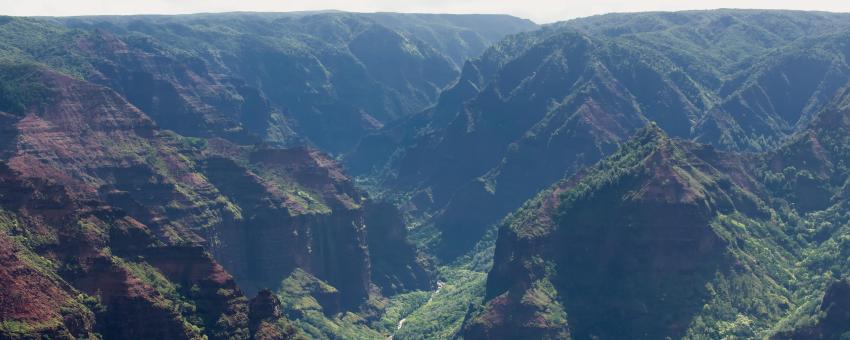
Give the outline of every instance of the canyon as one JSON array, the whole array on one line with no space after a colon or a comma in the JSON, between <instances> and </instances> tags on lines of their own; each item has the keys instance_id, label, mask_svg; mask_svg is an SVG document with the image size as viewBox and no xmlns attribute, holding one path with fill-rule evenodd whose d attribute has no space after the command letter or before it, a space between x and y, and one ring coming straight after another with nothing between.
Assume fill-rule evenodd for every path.
<instances>
[{"instance_id":1,"label":"canyon","mask_svg":"<svg viewBox=\"0 0 850 340\"><path fill-rule=\"evenodd\" d=\"M0 338L325 339L674 339L736 338L837 339L850 333L850 262L848 184L850 177L850 14L761 9L608 14L542 25L508 15L474 15L320 12L0 18Z\"/></svg>"}]
</instances>

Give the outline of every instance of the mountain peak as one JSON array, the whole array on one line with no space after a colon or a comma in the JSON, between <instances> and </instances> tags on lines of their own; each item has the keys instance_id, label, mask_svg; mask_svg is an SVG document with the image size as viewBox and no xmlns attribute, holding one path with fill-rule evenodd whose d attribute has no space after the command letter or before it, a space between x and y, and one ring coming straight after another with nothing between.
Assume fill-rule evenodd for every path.
<instances>
[{"instance_id":1,"label":"mountain peak","mask_svg":"<svg viewBox=\"0 0 850 340\"><path fill-rule=\"evenodd\" d=\"M625 143L628 145L651 145L657 147L669 144L671 139L667 133L655 122L651 121L642 128L636 131L632 137Z\"/></svg>"}]
</instances>

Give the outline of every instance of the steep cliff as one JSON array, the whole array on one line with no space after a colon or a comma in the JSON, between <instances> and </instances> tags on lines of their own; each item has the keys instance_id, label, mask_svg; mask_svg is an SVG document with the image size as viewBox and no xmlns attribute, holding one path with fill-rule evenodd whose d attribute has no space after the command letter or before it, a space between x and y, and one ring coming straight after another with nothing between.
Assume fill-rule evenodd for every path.
<instances>
[{"instance_id":1,"label":"steep cliff","mask_svg":"<svg viewBox=\"0 0 850 340\"><path fill-rule=\"evenodd\" d=\"M727 150L764 151L777 147L800 130L846 86L846 15L808 12L719 10L667 13L613 14L568 21L504 39L464 66L458 81L443 92L435 106L367 136L345 160L355 173L372 180L386 195L406 204L407 216L426 227L420 231L441 259L448 262L469 251L491 225L551 184L611 154L636 131L651 120L671 136L694 140Z\"/></svg>"},{"instance_id":2,"label":"steep cliff","mask_svg":"<svg viewBox=\"0 0 850 340\"><path fill-rule=\"evenodd\" d=\"M701 334L713 336L757 336L790 309L789 277L775 277L772 266L791 266L800 254L782 240L764 236L782 234L768 219L771 214L758 195L762 190L742 156L719 153L710 148L669 138L655 125L640 132L619 151L594 167L542 193L504 221L497 242L493 268L488 275L486 305L483 311L468 322L464 333L468 338L526 336L552 338L570 335L575 338L598 337L678 338ZM734 325L741 316L753 322L746 328L720 326L727 322ZM751 253L755 244L764 252ZM755 309L750 299L760 301Z\"/></svg>"},{"instance_id":3,"label":"steep cliff","mask_svg":"<svg viewBox=\"0 0 850 340\"><path fill-rule=\"evenodd\" d=\"M774 335L772 339L839 339L850 334L850 302L850 282L846 279L842 279L830 284L823 296L820 304L816 310L817 317L813 324L801 326L792 331L780 332Z\"/></svg>"},{"instance_id":4,"label":"steep cliff","mask_svg":"<svg viewBox=\"0 0 850 340\"><path fill-rule=\"evenodd\" d=\"M4 302L4 336L25 338L40 333L50 336L64 336L85 337L96 333L109 338L144 337L199 338L202 333L214 338L243 338L247 337L246 303L230 275L200 250L188 246L168 245L156 241L146 226L101 202L75 200L66 188L38 179L28 179L3 164L1 174L4 193L2 207L4 213L2 242L5 250L14 248L15 252L4 257L10 266L3 278L12 287L22 285L42 285L37 290L4 289L2 293Z\"/></svg>"},{"instance_id":5,"label":"steep cliff","mask_svg":"<svg viewBox=\"0 0 850 340\"><path fill-rule=\"evenodd\" d=\"M446 16L334 13L274 14L276 13L228 13L215 15L106 17L85 17L58 19L61 24L85 32L72 43L92 71L86 73L86 79L107 85L126 96L129 101L147 113L163 127L188 136L214 135L241 142L257 139L285 145L302 144L306 140L326 151L336 153L348 151L363 135L393 120L418 111L432 104L441 90L456 78L458 65L466 58L473 56L505 35L535 28L534 23L507 16ZM482 20L493 25L480 24Z\"/></svg>"},{"instance_id":6,"label":"steep cliff","mask_svg":"<svg viewBox=\"0 0 850 340\"><path fill-rule=\"evenodd\" d=\"M252 295L264 288L277 289L297 267L333 284L339 291L339 307L355 311L370 295L373 271L388 293L430 286L429 274L404 236L404 225L398 220L375 217L363 207L375 204L359 191L332 160L312 149L281 149L265 146L241 146L228 140L185 137L159 128L151 118L111 89L67 76L38 66L19 66L14 80L44 89L45 96L23 101L23 110L2 115L11 125L4 132L4 161L16 178L53 181L69 202L65 215L93 214L103 221L94 221L98 243L86 246L92 240L73 234L54 237L72 249L90 247L84 261L75 252L58 263L80 272L61 277L73 288L100 299L106 310L96 313L95 329L61 327L55 321L44 332L96 332L109 337L248 337L244 291ZM396 241L393 251L376 253L380 256L401 254L392 259L375 258L381 265L372 270L367 225L383 233L386 240ZM68 226L78 224L73 219L52 224L57 233L71 232ZM36 322L50 315L38 315L26 320ZM101 208L86 214L91 204ZM76 317L86 324L86 313ZM14 193L16 189L6 188L4 195Z\"/></svg>"}]
</instances>

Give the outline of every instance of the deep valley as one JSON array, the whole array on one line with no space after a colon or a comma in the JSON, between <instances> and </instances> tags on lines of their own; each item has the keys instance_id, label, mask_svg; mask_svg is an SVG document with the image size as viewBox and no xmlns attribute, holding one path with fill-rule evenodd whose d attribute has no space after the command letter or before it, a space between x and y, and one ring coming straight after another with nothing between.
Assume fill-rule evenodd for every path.
<instances>
[{"instance_id":1,"label":"deep valley","mask_svg":"<svg viewBox=\"0 0 850 340\"><path fill-rule=\"evenodd\" d=\"M319 12L53 17L0 17L0 339L844 339L850 331L850 14L775 10L714 10L608 14L541 25L509 15L479 15Z\"/></svg>"}]
</instances>

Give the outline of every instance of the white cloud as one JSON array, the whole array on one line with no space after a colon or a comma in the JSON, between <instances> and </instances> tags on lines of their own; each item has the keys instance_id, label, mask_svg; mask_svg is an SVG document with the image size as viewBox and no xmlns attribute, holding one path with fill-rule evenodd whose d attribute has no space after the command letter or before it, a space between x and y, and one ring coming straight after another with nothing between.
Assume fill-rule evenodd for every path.
<instances>
[{"instance_id":1,"label":"white cloud","mask_svg":"<svg viewBox=\"0 0 850 340\"><path fill-rule=\"evenodd\" d=\"M570 0L289 0L111 0L0 0L0 13L8 15L31 16L39 15L52 16L113 14L173 14L207 12L246 11L287 11L333 9L364 12L382 11L448 13L503 13L531 19L540 23L544 23L610 12L622 12L726 8L754 8L816 10L850 12L850 1L824 0L656 0L635 0L631 1L611 0L580 1Z\"/></svg>"}]
</instances>

